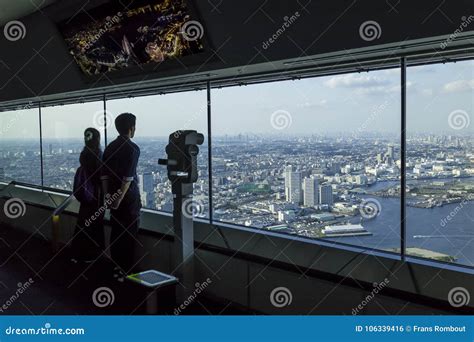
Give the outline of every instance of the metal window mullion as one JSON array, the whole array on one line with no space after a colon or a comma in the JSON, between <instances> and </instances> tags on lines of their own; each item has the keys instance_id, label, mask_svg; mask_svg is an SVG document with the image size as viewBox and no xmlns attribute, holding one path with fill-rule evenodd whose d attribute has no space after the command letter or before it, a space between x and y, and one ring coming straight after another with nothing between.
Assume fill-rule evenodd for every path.
<instances>
[{"instance_id":1,"label":"metal window mullion","mask_svg":"<svg viewBox=\"0 0 474 342\"><path fill-rule=\"evenodd\" d=\"M43 152L43 145L42 126L42 105L40 101L39 103L38 110L39 127L39 131L40 151L40 167L41 187L43 191L44 183L44 171Z\"/></svg>"},{"instance_id":2,"label":"metal window mullion","mask_svg":"<svg viewBox=\"0 0 474 342\"><path fill-rule=\"evenodd\" d=\"M107 107L106 94L104 94L103 97L103 101L104 119L104 148L107 147Z\"/></svg>"},{"instance_id":3,"label":"metal window mullion","mask_svg":"<svg viewBox=\"0 0 474 342\"><path fill-rule=\"evenodd\" d=\"M400 233L400 244L401 242L400 249L401 259L405 261L406 251L406 57L402 57L401 60L401 139L400 143L401 145L401 149L400 158L401 162L400 173L400 202L401 207L400 214L401 218Z\"/></svg>"},{"instance_id":4,"label":"metal window mullion","mask_svg":"<svg viewBox=\"0 0 474 342\"><path fill-rule=\"evenodd\" d=\"M213 223L213 200L212 177L212 140L211 135L212 137L211 106L211 87L210 82L207 82L207 112L208 148L208 193L209 199L208 197L209 209L209 221L212 226Z\"/></svg>"}]
</instances>

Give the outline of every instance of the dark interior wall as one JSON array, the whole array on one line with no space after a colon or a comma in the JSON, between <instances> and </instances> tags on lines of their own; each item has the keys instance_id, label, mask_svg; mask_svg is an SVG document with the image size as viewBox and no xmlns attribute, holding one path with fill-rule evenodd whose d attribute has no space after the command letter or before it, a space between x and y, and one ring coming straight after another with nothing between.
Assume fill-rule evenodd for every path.
<instances>
[{"instance_id":1,"label":"dark interior wall","mask_svg":"<svg viewBox=\"0 0 474 342\"><path fill-rule=\"evenodd\" d=\"M0 102L133 82L168 76L189 74L198 71L206 71L293 58L305 57L322 53L450 34L460 27L462 20L474 14L474 2L470 0L398 0L376 1L339 0L327 1L305 0L290 1L276 0L223 0L195 1L210 44L212 58L204 62L176 63L176 69L166 70L159 66L155 71L131 75L118 74L104 76L94 81L88 81L83 77L69 54L55 23L73 14L80 8L89 9L99 1L89 1L62 0L41 11L21 19L26 28L26 35L24 39L12 42L0 36ZM381 27L381 37L370 42L362 39L359 33L360 24L370 20L376 21ZM274 43L268 44L268 39L297 11L299 16ZM474 30L474 23L471 23L465 30Z\"/></svg>"},{"instance_id":2,"label":"dark interior wall","mask_svg":"<svg viewBox=\"0 0 474 342\"><path fill-rule=\"evenodd\" d=\"M391 289L393 298L388 291L377 294L377 300L364 307L360 314L451 314L472 313L472 307L453 308L446 302L447 292L455 286L464 286L472 293L472 274L453 271L446 267L430 267L419 264L406 263L403 267L394 260L390 261L384 258L374 258L368 254L361 254L357 257L349 256L341 249L321 251L317 245L304 246L281 237L276 239L234 229L223 229L220 234L207 224L195 223L196 253L194 268L196 282L202 284L207 281L210 285L203 294L207 297L227 304L231 302L247 309L249 313L256 312L267 314L295 314L304 315L333 314L354 315L353 310L369 295L373 295L371 284L387 279L387 290ZM142 226L138 237L140 241L135 250L135 258L141 269L153 269L172 274L175 268L173 260L173 239L169 229L172 217L142 212L141 222L146 226L165 227L166 235L156 234ZM28 204L24 216L12 219L0 215L0 227L5 231L23 232L27 237L24 244L31 240L51 241L52 233L51 217L52 209ZM60 217L59 233L60 245L68 243L74 234L76 215L64 213ZM291 305L281 308L271 305L270 293L277 287L284 287L290 290L293 298ZM44 203L48 195L19 188L15 195ZM338 277L332 279L314 273L309 269L337 270ZM205 246L222 240L223 235L229 242L229 248L210 248ZM244 258L240 253L250 249L252 254ZM110 227L106 225L106 242L110 237ZM19 253L24 257L28 246L19 249ZM36 250L36 254L49 255L47 250ZM35 270L42 275L46 264ZM4 205L6 198L0 198L0 206ZM55 254L54 261L61 260L61 256ZM73 212L77 213L78 207L75 202ZM243 233L244 239L235 237ZM437 305L438 309L424 305ZM258 255L264 255L268 258L261 259ZM393 291L400 288L402 292Z\"/></svg>"}]
</instances>

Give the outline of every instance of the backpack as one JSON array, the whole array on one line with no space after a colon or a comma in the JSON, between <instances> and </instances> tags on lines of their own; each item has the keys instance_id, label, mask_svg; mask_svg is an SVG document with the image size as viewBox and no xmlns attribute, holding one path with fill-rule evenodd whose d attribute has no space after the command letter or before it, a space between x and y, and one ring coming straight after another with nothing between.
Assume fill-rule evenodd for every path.
<instances>
[{"instance_id":1,"label":"backpack","mask_svg":"<svg viewBox=\"0 0 474 342\"><path fill-rule=\"evenodd\" d=\"M75 173L73 189L73 193L76 199L82 204L90 204L95 202L96 200L94 185L93 184L85 169L81 166L79 166Z\"/></svg>"}]
</instances>

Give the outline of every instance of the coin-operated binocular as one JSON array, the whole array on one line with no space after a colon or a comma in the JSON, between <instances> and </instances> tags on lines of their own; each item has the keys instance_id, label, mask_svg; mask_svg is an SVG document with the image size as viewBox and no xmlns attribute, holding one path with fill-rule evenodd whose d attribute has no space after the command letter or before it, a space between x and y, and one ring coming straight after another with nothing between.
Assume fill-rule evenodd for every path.
<instances>
[{"instance_id":1,"label":"coin-operated binocular","mask_svg":"<svg viewBox=\"0 0 474 342\"><path fill-rule=\"evenodd\" d=\"M181 183L192 183L196 182L198 177L197 162L197 156L199 152L199 149L197 145L202 145L204 138L203 134L193 130L187 130L183 131L177 131L169 135L169 143L166 147L166 152L168 156L168 159L159 159L158 163L161 165L166 165L168 170L168 177L172 184Z\"/></svg>"},{"instance_id":2,"label":"coin-operated binocular","mask_svg":"<svg viewBox=\"0 0 474 342\"><path fill-rule=\"evenodd\" d=\"M159 159L158 164L167 166L168 177L172 184L173 202L173 222L175 238L174 241L174 274L180 281L183 286L179 295L181 301L186 298L186 289L192 289L194 284L193 268L194 244L193 213L196 205L193 200L193 184L198 180L197 158L199 151L198 145L202 145L204 138L203 134L193 130L185 130L183 131L177 131L169 135L169 142L166 147L166 151L168 159Z\"/></svg>"}]
</instances>

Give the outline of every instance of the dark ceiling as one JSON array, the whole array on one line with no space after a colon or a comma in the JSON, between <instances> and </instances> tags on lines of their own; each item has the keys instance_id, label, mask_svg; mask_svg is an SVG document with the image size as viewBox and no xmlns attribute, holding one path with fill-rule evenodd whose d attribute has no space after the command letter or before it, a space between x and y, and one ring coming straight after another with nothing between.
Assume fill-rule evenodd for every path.
<instances>
[{"instance_id":1,"label":"dark ceiling","mask_svg":"<svg viewBox=\"0 0 474 342\"><path fill-rule=\"evenodd\" d=\"M234 70L235 75L244 74L255 65L265 65L268 70L281 71L283 60L297 60L337 51L349 52L355 49L411 41L419 39L453 34L474 11L474 2L470 0L398 0L376 1L339 0L327 1L305 0L219 0L195 1L210 47L209 58L198 63L177 61L172 69L159 66L152 71L134 74L125 73L107 74L93 81L85 79L67 50L56 23L80 11L87 11L103 1L84 1L62 0L20 19L27 32L23 39L12 41L0 37L0 102L31 98L43 99L54 94L61 94L88 89L95 90L133 82L137 86L151 80L201 73L214 74L221 70ZM376 22L380 28L379 37L373 40L363 39L359 30L362 24L369 21ZM264 44L280 28L287 18L298 12L298 18L273 44ZM15 13L28 13L32 7L20 9L20 5ZM474 30L474 21L471 27L463 27L463 31ZM353 55L346 53L349 59Z\"/></svg>"}]
</instances>

